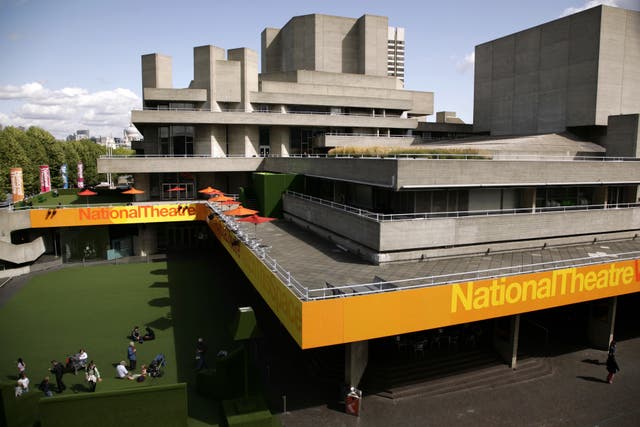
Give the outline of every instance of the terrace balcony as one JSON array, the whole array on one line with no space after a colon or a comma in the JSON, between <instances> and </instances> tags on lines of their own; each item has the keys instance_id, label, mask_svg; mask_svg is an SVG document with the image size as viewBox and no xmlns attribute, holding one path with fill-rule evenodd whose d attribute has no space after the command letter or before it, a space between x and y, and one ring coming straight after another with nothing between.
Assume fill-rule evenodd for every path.
<instances>
[{"instance_id":1,"label":"terrace balcony","mask_svg":"<svg viewBox=\"0 0 640 427\"><path fill-rule=\"evenodd\" d=\"M398 214L381 214L289 191L283 198L285 217L335 241L375 263L407 259L419 259L425 257L542 247L549 244L590 242L602 238L604 234L610 238L637 237L640 229L640 203L619 204L614 206L598 205L526 209Z\"/></svg>"}]
</instances>

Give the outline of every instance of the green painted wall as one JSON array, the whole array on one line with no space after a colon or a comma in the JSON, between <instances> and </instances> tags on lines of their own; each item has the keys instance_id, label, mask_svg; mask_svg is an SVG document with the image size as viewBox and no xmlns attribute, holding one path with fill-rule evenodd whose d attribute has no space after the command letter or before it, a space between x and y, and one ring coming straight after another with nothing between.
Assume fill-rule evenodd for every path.
<instances>
[{"instance_id":1,"label":"green painted wall","mask_svg":"<svg viewBox=\"0 0 640 427\"><path fill-rule=\"evenodd\" d=\"M263 172L257 172L252 174L253 184L254 190L258 205L258 208L262 216L282 218L282 194L288 190L302 192L303 179L301 175L293 174L283 174Z\"/></svg>"}]
</instances>

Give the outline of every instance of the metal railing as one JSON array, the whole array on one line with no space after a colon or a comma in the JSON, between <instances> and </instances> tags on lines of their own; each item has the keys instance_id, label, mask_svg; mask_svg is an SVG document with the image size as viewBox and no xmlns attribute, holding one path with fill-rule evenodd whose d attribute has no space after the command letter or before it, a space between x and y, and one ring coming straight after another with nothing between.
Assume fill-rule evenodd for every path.
<instances>
[{"instance_id":1,"label":"metal railing","mask_svg":"<svg viewBox=\"0 0 640 427\"><path fill-rule=\"evenodd\" d=\"M314 289L308 289L308 301L372 294L383 292L397 291L428 287L448 285L453 283L457 283L490 279L515 275L535 273L554 270L562 268L573 268L598 264L614 259L618 261L635 260L640 259L640 250L622 253L601 255L597 257L588 257L528 264L515 266L440 275L429 276L406 279L358 284L349 284L338 286L331 286Z\"/></svg>"},{"instance_id":2,"label":"metal railing","mask_svg":"<svg viewBox=\"0 0 640 427\"><path fill-rule=\"evenodd\" d=\"M392 221L401 221L446 218L481 217L503 215L529 215L556 212L571 212L599 210L626 209L640 207L640 203L629 203L607 204L562 206L527 208L518 208L495 210L458 211L444 212L405 213L399 214L382 214L359 208L287 190L286 194L292 197L312 202L356 215L365 218L379 222Z\"/></svg>"},{"instance_id":3,"label":"metal railing","mask_svg":"<svg viewBox=\"0 0 640 427\"><path fill-rule=\"evenodd\" d=\"M270 269L293 294L298 298L304 301L309 300L309 288L304 286L294 278L292 274L278 263L275 259L268 255L264 246L262 246L258 240L250 236L240 227L233 217L225 215L223 210L214 204L206 201L207 206L218 216L228 230L232 231L236 237L246 245L266 267Z\"/></svg>"},{"instance_id":4,"label":"metal railing","mask_svg":"<svg viewBox=\"0 0 640 427\"><path fill-rule=\"evenodd\" d=\"M188 112L229 113L245 113L250 114L254 113L279 115L288 114L315 115L344 116L366 117L377 118L390 118L407 120L408 118L401 115L375 115L372 113L355 113L339 111L327 111L305 110L294 110L276 111L261 109L256 109L249 111L243 108L223 108L218 110L214 110L203 108L197 108L193 107L189 108L181 107L175 107L145 106L145 107L131 109L134 111L143 111L176 112L183 111Z\"/></svg>"}]
</instances>

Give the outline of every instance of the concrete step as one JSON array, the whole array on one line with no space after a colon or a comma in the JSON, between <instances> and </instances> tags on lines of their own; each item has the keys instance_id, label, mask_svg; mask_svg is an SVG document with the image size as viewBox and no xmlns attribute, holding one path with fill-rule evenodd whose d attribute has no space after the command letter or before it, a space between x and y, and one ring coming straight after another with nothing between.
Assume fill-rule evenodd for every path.
<instances>
[{"instance_id":1,"label":"concrete step","mask_svg":"<svg viewBox=\"0 0 640 427\"><path fill-rule=\"evenodd\" d=\"M503 363L491 352L480 350L466 352L441 355L413 360L404 360L373 363L368 367L363 380L363 388L365 384L370 390L381 390L400 387L432 380L466 372L471 372L491 366L499 365Z\"/></svg>"},{"instance_id":2,"label":"concrete step","mask_svg":"<svg viewBox=\"0 0 640 427\"><path fill-rule=\"evenodd\" d=\"M395 387L375 393L379 396L391 399L398 399L416 396L435 396L462 391L487 388L493 388L530 381L551 375L553 371L551 366L546 358L530 358L519 361L517 370L511 369L505 364L488 367L413 384Z\"/></svg>"}]
</instances>

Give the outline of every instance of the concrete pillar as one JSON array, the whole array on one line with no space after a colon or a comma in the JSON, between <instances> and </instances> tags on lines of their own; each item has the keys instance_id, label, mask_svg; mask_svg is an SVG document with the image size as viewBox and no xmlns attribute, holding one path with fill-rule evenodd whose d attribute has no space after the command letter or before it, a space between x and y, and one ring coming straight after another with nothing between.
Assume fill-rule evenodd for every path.
<instances>
[{"instance_id":1,"label":"concrete pillar","mask_svg":"<svg viewBox=\"0 0 640 427\"><path fill-rule=\"evenodd\" d=\"M250 49L242 48L228 50L228 61L240 61L241 92L241 109L246 112L250 112L253 111L251 104L251 92L258 92L258 60L257 53Z\"/></svg>"},{"instance_id":2,"label":"concrete pillar","mask_svg":"<svg viewBox=\"0 0 640 427\"><path fill-rule=\"evenodd\" d=\"M272 126L270 129L270 149L272 155L276 155L282 157L288 157L290 152L290 128L283 126Z\"/></svg>"},{"instance_id":3,"label":"concrete pillar","mask_svg":"<svg viewBox=\"0 0 640 427\"><path fill-rule=\"evenodd\" d=\"M354 342L345 344L345 375L344 382L349 387L358 387L359 384L368 362L368 341L364 341Z\"/></svg>"},{"instance_id":4,"label":"concrete pillar","mask_svg":"<svg viewBox=\"0 0 640 427\"><path fill-rule=\"evenodd\" d=\"M143 95L144 98L144 88L172 88L172 57L155 53L153 54L142 55L141 59Z\"/></svg>"},{"instance_id":5,"label":"concrete pillar","mask_svg":"<svg viewBox=\"0 0 640 427\"><path fill-rule=\"evenodd\" d=\"M607 299L592 301L589 307L588 333L588 337L590 345L603 350L608 349L609 344L614 336L615 321L617 306L617 297L607 298Z\"/></svg>"},{"instance_id":6,"label":"concrete pillar","mask_svg":"<svg viewBox=\"0 0 640 427\"><path fill-rule=\"evenodd\" d=\"M211 111L221 111L216 99L216 86L215 82L216 76L216 60L225 60L225 50L215 46L209 45L194 47L194 79L190 88L207 89L207 102L202 107Z\"/></svg>"},{"instance_id":7,"label":"concrete pillar","mask_svg":"<svg viewBox=\"0 0 640 427\"><path fill-rule=\"evenodd\" d=\"M196 127L194 146L194 154L203 155L209 155L212 157L226 157L226 130L225 125L202 125Z\"/></svg>"},{"instance_id":8,"label":"concrete pillar","mask_svg":"<svg viewBox=\"0 0 640 427\"><path fill-rule=\"evenodd\" d=\"M602 186L600 187L596 187L594 191L593 196L592 204L599 205L604 205L606 208L608 197L608 187L606 186Z\"/></svg>"},{"instance_id":9,"label":"concrete pillar","mask_svg":"<svg viewBox=\"0 0 640 427\"><path fill-rule=\"evenodd\" d=\"M259 131L258 126L252 125L229 125L229 151L227 154L230 156L241 156L248 157L257 156L259 152Z\"/></svg>"},{"instance_id":10,"label":"concrete pillar","mask_svg":"<svg viewBox=\"0 0 640 427\"><path fill-rule=\"evenodd\" d=\"M134 187L140 190L142 190L145 192L143 194L135 195L134 201L138 202L150 200L151 195L151 191L150 174L143 173L143 174L133 174L134 182Z\"/></svg>"},{"instance_id":11,"label":"concrete pillar","mask_svg":"<svg viewBox=\"0 0 640 427\"><path fill-rule=\"evenodd\" d=\"M494 348L498 353L509 365L513 369L517 369L517 356L519 337L520 315L519 314L512 316L503 318L495 319L493 339Z\"/></svg>"},{"instance_id":12,"label":"concrete pillar","mask_svg":"<svg viewBox=\"0 0 640 427\"><path fill-rule=\"evenodd\" d=\"M153 224L139 224L138 229L138 235L133 238L133 253L137 256L145 256L153 254L157 251L157 239L156 226Z\"/></svg>"},{"instance_id":13,"label":"concrete pillar","mask_svg":"<svg viewBox=\"0 0 640 427\"><path fill-rule=\"evenodd\" d=\"M521 206L524 208L530 208L534 213L536 208L536 190L535 186L530 188L524 188L521 193L522 195Z\"/></svg>"}]
</instances>

